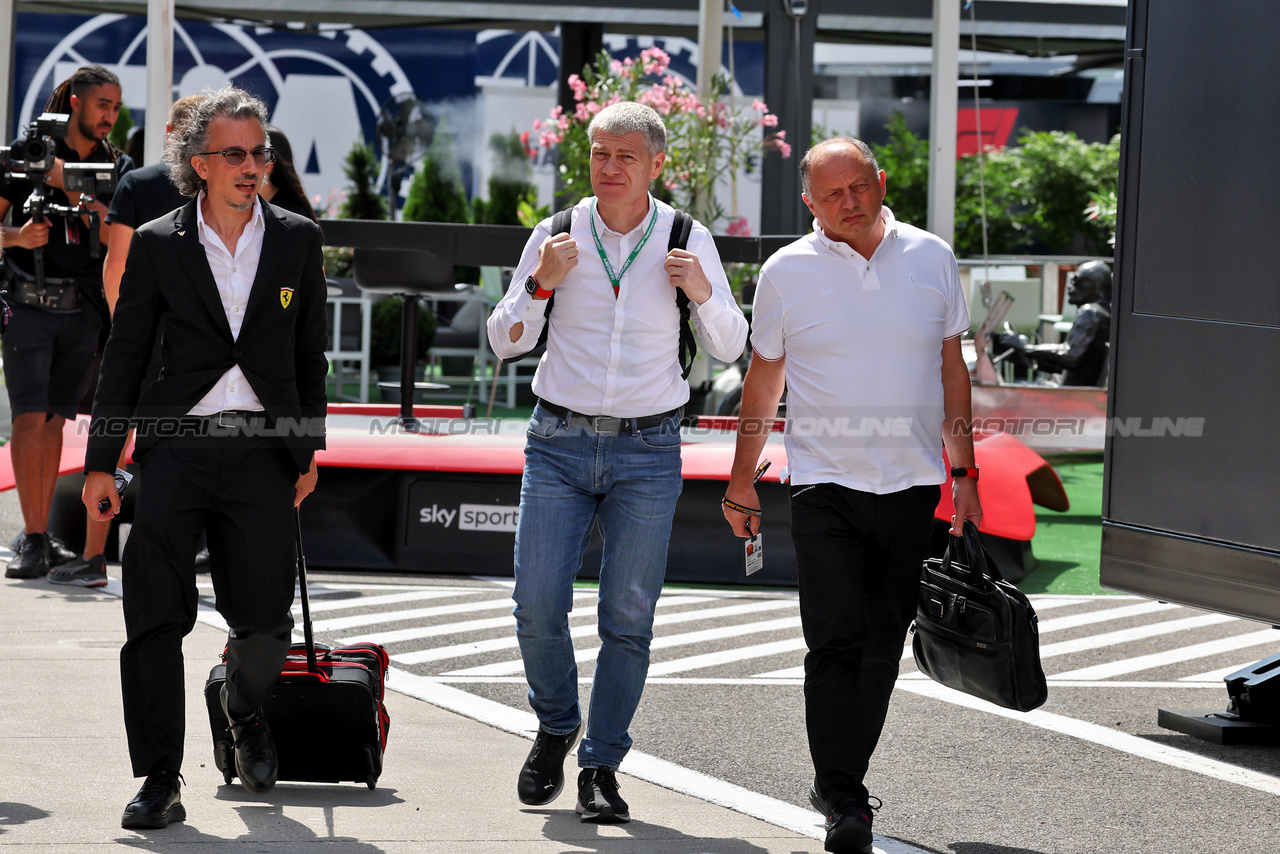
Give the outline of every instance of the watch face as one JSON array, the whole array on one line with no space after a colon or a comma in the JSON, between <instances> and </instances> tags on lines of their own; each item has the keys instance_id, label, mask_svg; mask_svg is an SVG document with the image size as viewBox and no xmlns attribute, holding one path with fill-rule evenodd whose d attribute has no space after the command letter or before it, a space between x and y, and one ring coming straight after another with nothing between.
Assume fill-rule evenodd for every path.
<instances>
[{"instance_id":1,"label":"watch face","mask_svg":"<svg viewBox=\"0 0 1280 854\"><path fill-rule=\"evenodd\" d=\"M526 280L524 288L528 294L532 295L536 292L538 285L535 279L530 275Z\"/></svg>"}]
</instances>

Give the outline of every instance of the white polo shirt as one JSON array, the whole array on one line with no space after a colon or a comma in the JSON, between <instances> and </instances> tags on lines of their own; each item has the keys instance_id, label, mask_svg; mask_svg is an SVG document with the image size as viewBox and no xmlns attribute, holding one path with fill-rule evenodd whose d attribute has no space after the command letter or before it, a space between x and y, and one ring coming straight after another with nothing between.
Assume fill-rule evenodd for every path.
<instances>
[{"instance_id":1,"label":"white polo shirt","mask_svg":"<svg viewBox=\"0 0 1280 854\"><path fill-rule=\"evenodd\" d=\"M761 269L753 309L751 340L756 357L774 361L785 356L788 467L794 484L836 483L860 491L885 494L920 485L945 483L947 476L942 461L943 391L941 376L943 341L969 329L969 319L956 261L950 247L935 235L898 221L886 206L882 211L886 235L869 260L844 243L827 239L815 220L813 232L774 254Z\"/></svg>"},{"instance_id":2,"label":"white polo shirt","mask_svg":"<svg viewBox=\"0 0 1280 854\"><path fill-rule=\"evenodd\" d=\"M675 211L670 206L650 197L649 210L639 224L625 235L609 229L595 210L595 198L587 197L574 208L570 233L578 248L578 264L557 288L546 349L531 386L537 396L581 414L639 418L684 406L690 396L688 382L682 378L678 352L679 320L675 290L664 268ZM743 353L748 325L731 292L710 231L695 221L685 248L697 256L712 286L712 294L701 306L690 300L690 321L704 349L719 360L733 361ZM496 355L505 359L533 350L545 323L546 300L534 300L523 287L537 265L539 245L551 234L550 217L534 228L508 290L488 319L488 337ZM653 213L658 215L650 234L624 275L616 298L592 236L592 221L614 271L620 270L643 239ZM525 324L519 341L510 341L510 329L518 322Z\"/></svg>"}]
</instances>

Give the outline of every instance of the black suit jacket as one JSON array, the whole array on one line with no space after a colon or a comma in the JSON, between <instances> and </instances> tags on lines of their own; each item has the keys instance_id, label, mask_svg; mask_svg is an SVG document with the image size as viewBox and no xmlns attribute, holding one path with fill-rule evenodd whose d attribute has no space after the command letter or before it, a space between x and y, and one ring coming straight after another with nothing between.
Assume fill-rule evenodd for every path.
<instances>
[{"instance_id":1,"label":"black suit jacket","mask_svg":"<svg viewBox=\"0 0 1280 854\"><path fill-rule=\"evenodd\" d=\"M164 437L180 417L189 412L233 364L240 367L301 472L308 471L314 451L324 448L327 286L323 271L320 230L311 220L262 203L265 231L260 259L238 339L234 339L198 233L195 199L183 207L138 228L133 237L94 400L85 471L113 472L131 423L138 427L134 455L139 458ZM157 338L160 342L160 378L141 392Z\"/></svg>"}]
</instances>

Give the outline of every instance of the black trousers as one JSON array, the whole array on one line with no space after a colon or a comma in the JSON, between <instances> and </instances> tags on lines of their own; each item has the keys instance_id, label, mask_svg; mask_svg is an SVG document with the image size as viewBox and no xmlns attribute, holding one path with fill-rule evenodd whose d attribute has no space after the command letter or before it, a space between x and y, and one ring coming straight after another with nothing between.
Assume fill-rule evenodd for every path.
<instances>
[{"instance_id":1,"label":"black trousers","mask_svg":"<svg viewBox=\"0 0 1280 854\"><path fill-rule=\"evenodd\" d=\"M808 652L805 659L805 695L807 731L818 790L831 808L850 800L864 804L869 793L863 781L883 727L891 694L898 674L907 629L915 614L921 568L928 550L933 514L940 496L940 486L919 486L881 496L829 483L793 486L791 500L792 531L798 563L800 612Z\"/></svg>"},{"instance_id":2,"label":"black trousers","mask_svg":"<svg viewBox=\"0 0 1280 854\"><path fill-rule=\"evenodd\" d=\"M227 659L228 702L233 714L248 714L260 704L275 683L289 646L293 624L291 613L296 575L293 498L299 472L277 437L188 437L163 440L140 459L140 484L133 525L123 556L123 605L127 636L120 660L125 723L134 775L141 776L181 768L185 726L185 691L182 641L195 625L197 606L194 560L201 532L206 532L217 607L230 628Z\"/></svg>"}]
</instances>

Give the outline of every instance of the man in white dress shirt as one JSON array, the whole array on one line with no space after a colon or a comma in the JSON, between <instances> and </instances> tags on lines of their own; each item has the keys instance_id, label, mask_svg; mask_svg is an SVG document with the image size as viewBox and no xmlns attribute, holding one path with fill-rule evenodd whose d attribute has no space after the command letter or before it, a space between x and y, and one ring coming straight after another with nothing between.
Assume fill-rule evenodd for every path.
<instances>
[{"instance_id":1,"label":"man in white dress shirt","mask_svg":"<svg viewBox=\"0 0 1280 854\"><path fill-rule=\"evenodd\" d=\"M733 297L709 231L695 222L685 250L667 248L675 211L647 193L665 162L665 128L656 110L626 101L603 109L590 124L592 196L574 206L569 233L551 234L551 219L538 224L527 244L511 288L488 320L489 339L499 358L511 358L534 349L544 325L550 323L546 349L532 383L539 400L529 425L515 553L515 616L531 703L541 727L517 782L520 801L534 806L551 802L563 789L563 760L583 733L577 669L568 622L574 579L593 528L598 525L604 543L598 603L600 647L593 682L589 720L579 749L578 812L588 822L629 821L628 804L619 796L615 772L632 744L628 731L647 675L654 608L663 584L671 524L681 487L679 415L690 394L680 366L677 287L689 297L691 323L713 357L735 360L743 350L748 326ZM557 295L549 318L546 311L552 292Z\"/></svg>"},{"instance_id":2,"label":"man in white dress shirt","mask_svg":"<svg viewBox=\"0 0 1280 854\"><path fill-rule=\"evenodd\" d=\"M316 223L261 202L257 196L273 153L265 136L266 106L245 92L228 87L206 97L187 124L166 139L166 158L179 191L195 198L184 207L140 227L133 236L94 403L82 497L93 519L107 520L120 510L112 473L131 424L137 425L135 452L142 473L132 530L122 557L127 641L120 655L125 722L134 774L147 780L123 813L123 827L158 828L186 818L179 792L185 721L182 640L195 624L197 601L194 560L201 531L206 532L217 607L229 626L222 705L235 740L235 770L247 790L260 795L277 780L277 756L260 706L276 683L290 644L296 567L294 508L316 487L315 451L324 448L327 295ZM161 372L143 389L157 339Z\"/></svg>"}]
</instances>

